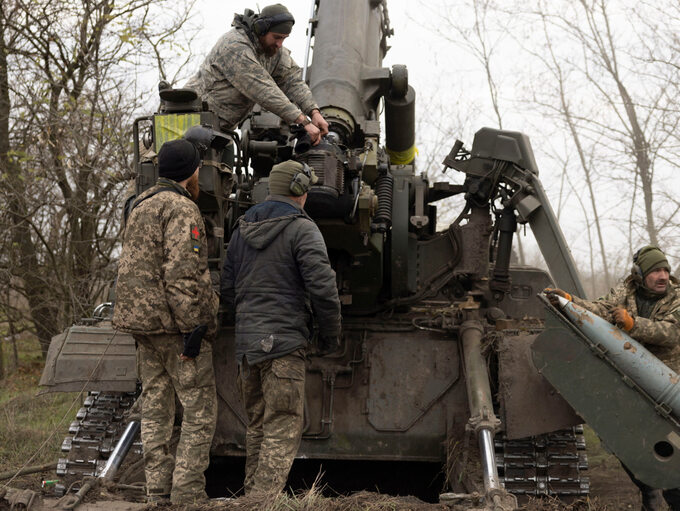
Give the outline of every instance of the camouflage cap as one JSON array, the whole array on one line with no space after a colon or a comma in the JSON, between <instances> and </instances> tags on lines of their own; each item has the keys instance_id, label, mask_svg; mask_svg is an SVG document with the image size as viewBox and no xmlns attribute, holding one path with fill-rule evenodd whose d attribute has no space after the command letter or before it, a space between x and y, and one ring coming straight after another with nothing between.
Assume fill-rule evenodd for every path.
<instances>
[{"instance_id":1,"label":"camouflage cap","mask_svg":"<svg viewBox=\"0 0 680 511\"><path fill-rule=\"evenodd\" d=\"M670 266L664 253L657 246L649 245L638 250L633 259L633 262L639 267L643 277L644 277L653 270L660 268L666 268L670 273Z\"/></svg>"},{"instance_id":2,"label":"camouflage cap","mask_svg":"<svg viewBox=\"0 0 680 511\"><path fill-rule=\"evenodd\" d=\"M164 143L161 147L158 153L159 176L180 182L191 177L200 164L200 156L198 150L193 143L185 139L176 139Z\"/></svg>"},{"instance_id":3,"label":"camouflage cap","mask_svg":"<svg viewBox=\"0 0 680 511\"><path fill-rule=\"evenodd\" d=\"M262 35L267 32L271 32L281 34L290 34L295 21L292 15L284 5L280 4L275 4L264 7L259 15L260 19L270 18L270 23L267 30L259 34Z\"/></svg>"},{"instance_id":4,"label":"camouflage cap","mask_svg":"<svg viewBox=\"0 0 680 511\"><path fill-rule=\"evenodd\" d=\"M289 160L273 166L269 176L269 191L271 195L300 196L307 192L310 186L317 183L318 179L313 170L304 164L293 160ZM294 184L298 184L301 188L297 188Z\"/></svg>"}]
</instances>

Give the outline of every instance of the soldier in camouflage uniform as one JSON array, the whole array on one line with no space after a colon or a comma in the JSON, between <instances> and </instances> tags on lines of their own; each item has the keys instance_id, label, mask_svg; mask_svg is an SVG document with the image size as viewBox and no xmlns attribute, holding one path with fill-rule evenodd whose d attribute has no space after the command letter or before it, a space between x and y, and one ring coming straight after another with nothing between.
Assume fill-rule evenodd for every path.
<instances>
[{"instance_id":1,"label":"soldier in camouflage uniform","mask_svg":"<svg viewBox=\"0 0 680 511\"><path fill-rule=\"evenodd\" d=\"M642 248L634 255L632 273L624 280L623 284L612 290L605 296L595 301L590 301L575 297L559 289L551 289L545 290L548 297L559 295L612 322L628 333L631 337L640 342L653 354L676 372L680 372L680 286L677 280L670 275L670 266L664 253L657 247L649 245ZM640 488L642 495L642 511L654 511L664 509L663 498L668 503L671 509L680 511L680 489L671 489L661 492L650 487L635 478L631 472L624 466L632 481Z\"/></svg>"},{"instance_id":2,"label":"soldier in camouflage uniform","mask_svg":"<svg viewBox=\"0 0 680 511\"><path fill-rule=\"evenodd\" d=\"M303 210L309 187L317 178L307 166L297 162L289 161L274 166L269 177L270 196L263 202L249 209L241 219L230 240L221 278L221 297L227 311L235 311L236 356L239 366L238 383L248 418L246 438L246 471L244 487L247 494L258 492L278 492L283 489L302 436L305 381L305 349L311 334L313 310L318 324L318 354L326 354L338 348L340 328L340 306L334 273L329 263L325 244L319 229Z\"/></svg>"},{"instance_id":3,"label":"soldier in camouflage uniform","mask_svg":"<svg viewBox=\"0 0 680 511\"><path fill-rule=\"evenodd\" d=\"M188 140L174 140L164 144L158 154L160 177L156 185L139 196L134 203L126 225L123 249L119 264L113 324L119 329L133 334L137 347L138 375L142 383L142 438L148 501L169 500L176 504L186 504L207 498L203 473L209 464L209 453L216 422L216 395L211 343L215 336L218 298L212 287L207 261L207 248L204 224L197 205L199 152ZM175 417L175 395L183 407L181 433L174 460L169 447Z\"/></svg>"},{"instance_id":4,"label":"soldier in camouflage uniform","mask_svg":"<svg viewBox=\"0 0 680 511\"><path fill-rule=\"evenodd\" d=\"M314 145L319 142L320 137L328 133L328 124L320 113L309 88L301 77L301 70L290 56L290 51L281 45L292 29L294 18L281 3L264 7L259 15L252 15L252 10L243 15L235 15L231 30L221 37L200 67L198 73L185 85L196 90L219 117L222 130L234 130L250 112L255 103L282 118L285 122L303 124Z\"/></svg>"}]
</instances>

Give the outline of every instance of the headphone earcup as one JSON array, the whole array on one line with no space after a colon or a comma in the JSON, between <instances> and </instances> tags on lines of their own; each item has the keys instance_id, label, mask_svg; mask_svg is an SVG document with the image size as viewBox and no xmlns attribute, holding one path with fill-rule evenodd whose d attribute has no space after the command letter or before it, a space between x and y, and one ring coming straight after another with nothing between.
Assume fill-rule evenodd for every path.
<instances>
[{"instance_id":1,"label":"headphone earcup","mask_svg":"<svg viewBox=\"0 0 680 511\"><path fill-rule=\"evenodd\" d=\"M253 32L257 35L259 36L265 34L268 30L268 26L269 24L266 19L256 19L253 23Z\"/></svg>"},{"instance_id":2,"label":"headphone earcup","mask_svg":"<svg viewBox=\"0 0 680 511\"><path fill-rule=\"evenodd\" d=\"M297 173L293 178L290 184L289 188L291 192L295 196L301 196L305 194L309 189L310 181L309 177L302 173Z\"/></svg>"},{"instance_id":3,"label":"headphone earcup","mask_svg":"<svg viewBox=\"0 0 680 511\"><path fill-rule=\"evenodd\" d=\"M640 253L643 249L638 249L633 255L633 265L631 270L631 274L632 274L635 281L640 284L643 282L644 277L641 269L639 265L637 264Z\"/></svg>"},{"instance_id":4,"label":"headphone earcup","mask_svg":"<svg viewBox=\"0 0 680 511\"><path fill-rule=\"evenodd\" d=\"M634 263L631 270L631 273L633 277L634 281L640 284L643 282L643 274L641 269L640 266Z\"/></svg>"}]
</instances>

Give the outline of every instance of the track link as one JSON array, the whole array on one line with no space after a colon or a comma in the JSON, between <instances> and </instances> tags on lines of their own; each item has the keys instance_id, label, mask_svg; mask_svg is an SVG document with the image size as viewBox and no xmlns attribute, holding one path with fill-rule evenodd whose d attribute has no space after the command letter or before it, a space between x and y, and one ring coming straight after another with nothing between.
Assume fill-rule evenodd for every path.
<instances>
[{"instance_id":1,"label":"track link","mask_svg":"<svg viewBox=\"0 0 680 511\"><path fill-rule=\"evenodd\" d=\"M125 417L137 398L138 393L102 392L89 392L75 418L69 426L69 434L62 443L61 449L66 456L59 459L56 471L57 475L63 483L55 490L59 493L64 491L74 482L80 480L86 476L98 476L122 434L126 425ZM129 454L141 456L142 452L141 440L138 439Z\"/></svg>"},{"instance_id":2,"label":"track link","mask_svg":"<svg viewBox=\"0 0 680 511\"><path fill-rule=\"evenodd\" d=\"M499 471L499 475L507 490L518 495L536 496L545 495L559 497L588 495L590 487L589 478L581 474L588 468L582 425L573 428L519 440L507 440L501 435L496 438L496 460Z\"/></svg>"}]
</instances>

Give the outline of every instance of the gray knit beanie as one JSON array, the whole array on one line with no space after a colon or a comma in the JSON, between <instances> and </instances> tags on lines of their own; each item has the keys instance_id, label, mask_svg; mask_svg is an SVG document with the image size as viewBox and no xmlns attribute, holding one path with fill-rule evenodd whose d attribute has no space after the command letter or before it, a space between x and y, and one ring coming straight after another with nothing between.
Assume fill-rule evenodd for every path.
<instances>
[{"instance_id":1,"label":"gray knit beanie","mask_svg":"<svg viewBox=\"0 0 680 511\"><path fill-rule=\"evenodd\" d=\"M271 32L281 34L290 34L295 20L289 21L293 18L292 15L284 5L280 4L273 4L262 9L260 13L260 18L275 18L273 19L283 18L284 13L285 14L291 17L283 21L274 21L269 27L267 32Z\"/></svg>"},{"instance_id":2,"label":"gray knit beanie","mask_svg":"<svg viewBox=\"0 0 680 511\"><path fill-rule=\"evenodd\" d=\"M274 195L292 196L303 195L294 193L291 189L291 185L296 175L300 173L304 174L304 167L302 163L295 161L289 160L273 166L269 176L269 194ZM309 185L317 184L318 178L310 167L311 177Z\"/></svg>"}]
</instances>

